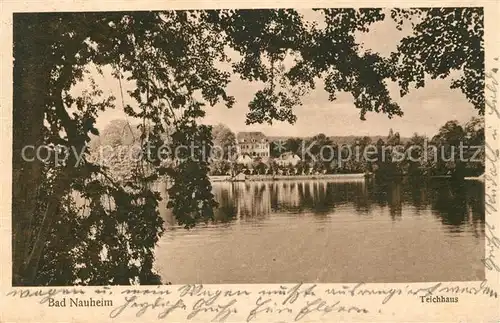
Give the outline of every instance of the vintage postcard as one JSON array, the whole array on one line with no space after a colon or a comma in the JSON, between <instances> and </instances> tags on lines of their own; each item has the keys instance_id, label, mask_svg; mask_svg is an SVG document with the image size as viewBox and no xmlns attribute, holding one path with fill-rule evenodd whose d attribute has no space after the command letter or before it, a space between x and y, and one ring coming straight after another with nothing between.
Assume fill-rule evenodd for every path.
<instances>
[{"instance_id":1,"label":"vintage postcard","mask_svg":"<svg viewBox=\"0 0 500 323\"><path fill-rule=\"evenodd\" d=\"M215 1L123 1L3 2L1 9L1 145L1 259L0 322L135 322L163 320L177 322L500 322L500 228L499 165L500 110L496 104L500 77L499 1L317 1L237 2Z\"/></svg>"}]
</instances>

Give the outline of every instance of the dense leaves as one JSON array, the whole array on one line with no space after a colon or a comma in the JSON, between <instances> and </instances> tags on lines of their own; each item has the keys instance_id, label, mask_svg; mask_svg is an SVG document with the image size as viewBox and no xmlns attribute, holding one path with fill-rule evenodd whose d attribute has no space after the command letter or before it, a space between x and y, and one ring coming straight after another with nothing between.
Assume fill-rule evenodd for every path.
<instances>
[{"instance_id":1,"label":"dense leaves","mask_svg":"<svg viewBox=\"0 0 500 323\"><path fill-rule=\"evenodd\" d=\"M452 71L462 71L461 76L454 80L451 87L460 89L474 106L480 114L484 114L484 27L484 15L483 8L434 8L430 9L416 9L404 11L405 18L419 21L414 26L412 35L404 38L398 47L398 52L393 54L392 59L398 67L393 79L399 83L403 95L409 92L410 83L418 88L425 85L425 73L434 79L448 77ZM395 10L392 16L401 24L402 20L396 18L401 16L401 10Z\"/></svg>"}]
</instances>

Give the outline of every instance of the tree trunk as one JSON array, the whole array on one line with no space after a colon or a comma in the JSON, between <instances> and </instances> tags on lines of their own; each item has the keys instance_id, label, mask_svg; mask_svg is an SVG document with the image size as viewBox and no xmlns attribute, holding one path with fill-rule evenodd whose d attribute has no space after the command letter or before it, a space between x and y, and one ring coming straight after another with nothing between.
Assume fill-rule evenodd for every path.
<instances>
[{"instance_id":1,"label":"tree trunk","mask_svg":"<svg viewBox=\"0 0 500 323\"><path fill-rule=\"evenodd\" d=\"M42 170L41 161L37 159L33 151L43 143L42 133L46 99L48 94L50 77L50 67L47 61L48 47L37 35L44 31L37 30L37 24L29 23L21 16L14 15L14 53L13 92L13 151L12 166L13 170L12 201L12 286L27 285L31 283L25 279L25 264L33 234L31 226L35 213L37 189L41 182ZM36 158L28 160L22 156L23 152L30 158ZM24 146L28 150L23 150Z\"/></svg>"},{"instance_id":2,"label":"tree trunk","mask_svg":"<svg viewBox=\"0 0 500 323\"><path fill-rule=\"evenodd\" d=\"M53 193L49 198L42 223L38 229L36 238L34 240L29 256L25 258L26 266L23 277L25 284L34 284L38 271L39 265L50 229L56 220L58 214L57 212L62 198L69 190L68 179L70 172L66 171L58 178L55 184Z\"/></svg>"}]
</instances>

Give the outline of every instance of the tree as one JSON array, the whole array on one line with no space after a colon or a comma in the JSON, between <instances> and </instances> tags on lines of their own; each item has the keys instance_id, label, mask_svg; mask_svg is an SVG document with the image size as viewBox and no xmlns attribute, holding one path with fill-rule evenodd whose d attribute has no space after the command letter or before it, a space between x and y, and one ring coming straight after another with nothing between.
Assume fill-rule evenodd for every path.
<instances>
[{"instance_id":1,"label":"tree","mask_svg":"<svg viewBox=\"0 0 500 323\"><path fill-rule=\"evenodd\" d=\"M452 120L447 122L440 128L438 133L433 139L433 141L443 144L453 145L454 146L458 146L465 136L464 128L459 124L459 122L455 120Z\"/></svg>"},{"instance_id":2,"label":"tree","mask_svg":"<svg viewBox=\"0 0 500 323\"><path fill-rule=\"evenodd\" d=\"M14 121L20 127L15 127L13 149L13 238L13 285L48 284L57 278L40 280L39 272L55 272L39 266L50 266L49 262L43 263L42 254L50 245L56 246L58 233L53 230L61 220L68 227L76 225L81 232L90 236L80 242L80 248L87 243L95 227L102 232L102 237L113 236L97 240L94 251L109 250L107 259L95 260L74 258L76 263L82 262L88 267L92 265L96 275L78 276L81 284L125 284L134 282L147 283L152 274L153 248L162 230L162 224L156 208L159 196L150 190L148 184L166 171L160 167L160 160L144 161L153 163L154 171L150 176L135 174L136 181L125 186L112 182L104 169L87 160L89 135L98 133L94 126L98 112L114 106L112 97L103 97L103 93L94 86L87 96L72 97L69 92L71 86L82 79L89 64L94 64L101 71L101 67L110 66L119 81L126 72L136 83L136 89L128 94L136 100L139 111L130 106L123 106L126 113L142 120L141 139L148 137L149 144L156 148L164 144L160 135L165 132L165 124L175 126L171 144L174 148L190 140L210 144L210 132L208 128L196 124L195 120L203 115L202 108L205 102L213 105L222 100L230 106L234 100L223 91L230 75L215 68L213 62L224 60L223 48L215 32L206 32L205 12L172 12L19 14L14 17ZM200 218L210 219L213 214L208 208L214 205L205 162L184 161L168 171L173 183L169 190L169 205L180 222L190 226ZM23 147L29 145L38 147L44 144L63 145L85 153L79 167L73 167L77 162L71 153L64 167L45 166L38 160L29 162L21 157ZM61 201L71 190L77 190L92 206L92 211L85 221L75 222L60 212ZM115 208L103 207L102 196L115 200ZM66 284L75 283L74 268L69 266ZM151 132L146 136L146 119L153 124ZM203 101L194 99L194 91L201 92ZM116 234L116 227L121 227L123 232ZM71 107L76 111L72 116L68 112ZM46 184L51 186L44 190L39 189ZM107 224L102 223L103 218L107 219Z\"/></svg>"},{"instance_id":3,"label":"tree","mask_svg":"<svg viewBox=\"0 0 500 323\"><path fill-rule=\"evenodd\" d=\"M476 176L484 173L484 118L480 117L474 117L462 127L456 120L447 121L440 129L438 133L432 139L432 144L438 149L432 153L435 160L425 166L429 169L439 173L450 173L457 176Z\"/></svg>"},{"instance_id":4,"label":"tree","mask_svg":"<svg viewBox=\"0 0 500 323\"><path fill-rule=\"evenodd\" d=\"M260 175L265 174L265 172L267 168L266 164L259 158L256 158L252 163L252 168L256 173Z\"/></svg>"},{"instance_id":5,"label":"tree","mask_svg":"<svg viewBox=\"0 0 500 323\"><path fill-rule=\"evenodd\" d=\"M417 176L429 171L429 169L425 169L427 165L427 161L424 160L424 156L425 143L428 139L426 137L422 136L417 133L414 133L410 140L406 143L405 148L407 157L406 164L407 173L410 175Z\"/></svg>"},{"instance_id":6,"label":"tree","mask_svg":"<svg viewBox=\"0 0 500 323\"><path fill-rule=\"evenodd\" d=\"M109 172L110 177L116 181L123 184L127 181L133 180L133 173L139 171L142 149L140 142L141 132L138 128L138 125L131 125L125 120L112 120L95 139L90 142L89 156L95 163L107 168Z\"/></svg>"},{"instance_id":7,"label":"tree","mask_svg":"<svg viewBox=\"0 0 500 323\"><path fill-rule=\"evenodd\" d=\"M456 174L462 171L464 166L460 156L460 150L459 152L460 143L463 143L465 138L465 132L461 125L455 120L450 120L440 128L438 134L433 137L432 141L438 148L438 152L436 167L437 171Z\"/></svg>"},{"instance_id":8,"label":"tree","mask_svg":"<svg viewBox=\"0 0 500 323\"><path fill-rule=\"evenodd\" d=\"M484 132L485 122L484 118L473 117L470 121L466 123L464 127L465 135L465 141L464 143L467 148L465 152L464 156L467 161L466 166L470 175L475 176L479 175L484 173L485 167L485 134Z\"/></svg>"},{"instance_id":9,"label":"tree","mask_svg":"<svg viewBox=\"0 0 500 323\"><path fill-rule=\"evenodd\" d=\"M304 141L299 138L289 138L288 140L287 138L286 144L285 146L288 152L291 152L296 155L301 155L302 141Z\"/></svg>"},{"instance_id":10,"label":"tree","mask_svg":"<svg viewBox=\"0 0 500 323\"><path fill-rule=\"evenodd\" d=\"M270 157L274 158L278 158L282 155L281 154L285 152L286 146L283 146L281 142L271 141L270 144Z\"/></svg>"},{"instance_id":11,"label":"tree","mask_svg":"<svg viewBox=\"0 0 500 323\"><path fill-rule=\"evenodd\" d=\"M309 140L307 140L305 145L306 149L309 148L309 151L302 152L305 158L314 158L322 162L326 160L331 160L333 156L335 151L334 146L336 146L325 134L321 133L314 136Z\"/></svg>"},{"instance_id":12,"label":"tree","mask_svg":"<svg viewBox=\"0 0 500 323\"><path fill-rule=\"evenodd\" d=\"M484 96L484 9L480 7L460 8L451 8L399 9L391 9L391 16L400 26L409 21L412 25L413 33L401 40L396 52L392 54L391 59L396 67L392 79L398 82L401 88L401 95L406 95L409 91L411 86L418 88L425 86L425 74L429 75L433 79L448 77L452 71L462 71L461 76L452 82L451 88L460 89L471 103L478 111L480 115L484 114L485 101Z\"/></svg>"},{"instance_id":13,"label":"tree","mask_svg":"<svg viewBox=\"0 0 500 323\"><path fill-rule=\"evenodd\" d=\"M131 125L127 120L120 120L118 119L110 121L106 127L100 132L99 137L99 143L102 145L116 146L121 145L130 145L136 143L140 141L141 132L138 128L138 125Z\"/></svg>"},{"instance_id":14,"label":"tree","mask_svg":"<svg viewBox=\"0 0 500 323\"><path fill-rule=\"evenodd\" d=\"M213 175L226 175L230 172L231 168L231 165L229 161L225 160L215 160L210 163L210 174Z\"/></svg>"},{"instance_id":15,"label":"tree","mask_svg":"<svg viewBox=\"0 0 500 323\"><path fill-rule=\"evenodd\" d=\"M221 151L223 156L217 156L220 158L228 159L233 156L236 152L236 138L234 133L226 125L222 124L218 124L212 128L212 135L214 147L219 147L216 149L220 149L220 152L216 152L218 155Z\"/></svg>"},{"instance_id":16,"label":"tree","mask_svg":"<svg viewBox=\"0 0 500 323\"><path fill-rule=\"evenodd\" d=\"M466 136L468 139L467 143L470 145L485 145L485 133L484 135L485 122L484 118L480 117L474 117L464 125L464 129Z\"/></svg>"},{"instance_id":17,"label":"tree","mask_svg":"<svg viewBox=\"0 0 500 323\"><path fill-rule=\"evenodd\" d=\"M390 134L387 140L387 144L390 146L397 146L401 144L400 135L398 131L391 136Z\"/></svg>"},{"instance_id":18,"label":"tree","mask_svg":"<svg viewBox=\"0 0 500 323\"><path fill-rule=\"evenodd\" d=\"M393 129L391 128L390 127L389 133L387 139L388 140L390 140L394 135Z\"/></svg>"},{"instance_id":19,"label":"tree","mask_svg":"<svg viewBox=\"0 0 500 323\"><path fill-rule=\"evenodd\" d=\"M372 139L371 138L367 136L363 136L359 141L359 143L361 146L362 147L366 147L372 143Z\"/></svg>"}]
</instances>

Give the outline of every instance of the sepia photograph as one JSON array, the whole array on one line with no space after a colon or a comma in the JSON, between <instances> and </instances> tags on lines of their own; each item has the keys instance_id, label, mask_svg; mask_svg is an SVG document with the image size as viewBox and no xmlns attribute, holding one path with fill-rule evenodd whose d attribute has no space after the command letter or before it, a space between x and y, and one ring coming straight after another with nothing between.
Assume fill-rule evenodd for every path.
<instances>
[{"instance_id":1,"label":"sepia photograph","mask_svg":"<svg viewBox=\"0 0 500 323\"><path fill-rule=\"evenodd\" d=\"M489 112L485 89L484 7L210 9L130 11L20 12L12 14L13 48L12 163L12 184L12 286L96 286L131 285L347 283L408 283L485 281L485 267L497 266L492 259L485 261L486 237L492 233L485 220L485 117Z\"/></svg>"}]
</instances>

